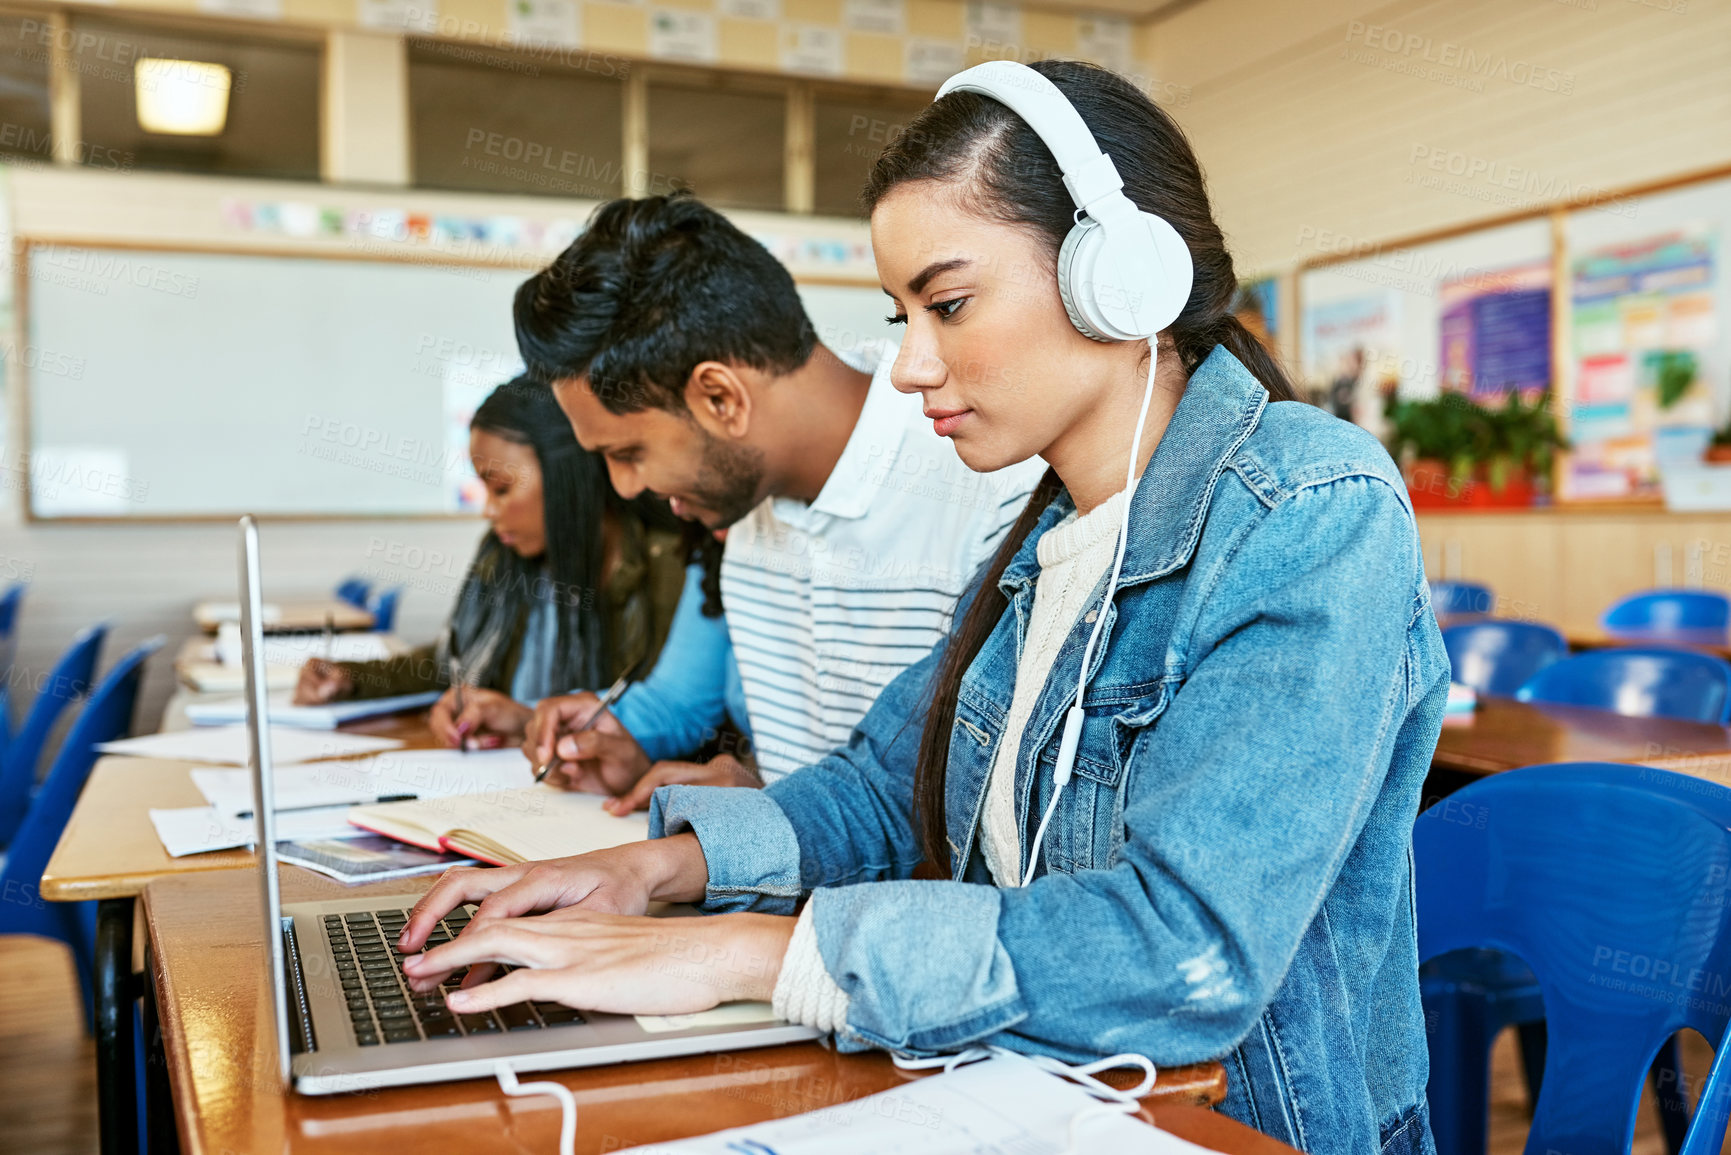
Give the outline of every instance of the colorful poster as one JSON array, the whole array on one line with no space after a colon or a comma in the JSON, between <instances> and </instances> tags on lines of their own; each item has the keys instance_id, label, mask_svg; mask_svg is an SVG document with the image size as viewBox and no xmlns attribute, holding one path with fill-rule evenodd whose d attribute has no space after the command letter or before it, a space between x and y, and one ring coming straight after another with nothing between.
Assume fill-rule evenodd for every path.
<instances>
[{"instance_id":1,"label":"colorful poster","mask_svg":"<svg viewBox=\"0 0 1731 1155\"><path fill-rule=\"evenodd\" d=\"M1510 269L1444 281L1439 288L1441 311L1439 324L1442 388L1498 399L1512 389L1523 392L1542 390L1551 383L1551 272L1548 262L1539 262Z\"/></svg>"},{"instance_id":2,"label":"colorful poster","mask_svg":"<svg viewBox=\"0 0 1731 1155\"><path fill-rule=\"evenodd\" d=\"M1714 237L1704 229L1692 229L1650 237L1583 254L1572 268L1572 353L1575 370L1567 433L1573 445L1564 473L1563 497L1578 500L1652 497L1659 494L1661 468L1671 462L1694 464L1710 438L1713 425L1709 364L1716 346Z\"/></svg>"}]
</instances>

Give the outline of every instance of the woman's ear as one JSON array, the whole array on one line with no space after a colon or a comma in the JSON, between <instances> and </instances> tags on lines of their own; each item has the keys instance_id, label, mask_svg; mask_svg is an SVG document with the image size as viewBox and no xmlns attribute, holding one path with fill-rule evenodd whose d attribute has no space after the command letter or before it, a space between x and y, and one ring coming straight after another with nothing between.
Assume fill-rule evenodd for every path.
<instances>
[{"instance_id":1,"label":"woman's ear","mask_svg":"<svg viewBox=\"0 0 1731 1155\"><path fill-rule=\"evenodd\" d=\"M748 433L754 400L748 385L734 367L718 361L703 361L694 367L688 379L685 392L687 406L701 426L713 433L737 439L743 438Z\"/></svg>"}]
</instances>

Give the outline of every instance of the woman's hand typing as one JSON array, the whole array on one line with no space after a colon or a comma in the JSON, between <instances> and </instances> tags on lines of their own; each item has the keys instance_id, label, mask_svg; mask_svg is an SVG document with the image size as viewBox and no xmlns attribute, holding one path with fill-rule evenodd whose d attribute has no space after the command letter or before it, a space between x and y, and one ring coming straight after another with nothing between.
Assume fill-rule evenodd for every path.
<instances>
[{"instance_id":1,"label":"woman's hand typing","mask_svg":"<svg viewBox=\"0 0 1731 1155\"><path fill-rule=\"evenodd\" d=\"M539 916L472 922L457 938L403 963L413 990L429 991L457 967L470 967L461 989L448 995L447 1004L457 1013L472 1014L527 1000L556 1001L572 1007L616 1013L675 1014L702 1011L727 1001L771 999L796 919L786 916L732 914L701 918L651 918L569 909ZM519 968L495 979L493 963Z\"/></svg>"},{"instance_id":2,"label":"woman's hand typing","mask_svg":"<svg viewBox=\"0 0 1731 1155\"><path fill-rule=\"evenodd\" d=\"M669 838L645 841L566 858L499 868L452 868L415 905L398 945L405 953L419 950L438 921L457 907L471 902L480 904L470 926L478 930L491 921L579 906L590 912L643 915L651 901L693 902L703 899L708 876L706 861L696 835L688 832Z\"/></svg>"}]
</instances>

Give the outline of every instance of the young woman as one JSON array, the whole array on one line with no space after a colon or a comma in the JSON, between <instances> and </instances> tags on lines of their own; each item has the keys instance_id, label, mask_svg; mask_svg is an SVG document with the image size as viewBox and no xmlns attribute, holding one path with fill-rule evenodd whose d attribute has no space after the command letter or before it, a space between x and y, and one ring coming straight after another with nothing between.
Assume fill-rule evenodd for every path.
<instances>
[{"instance_id":1,"label":"young woman","mask_svg":"<svg viewBox=\"0 0 1731 1155\"><path fill-rule=\"evenodd\" d=\"M1078 111L1139 208L1168 220L1191 252L1194 285L1176 320L1150 344L1090 341L1069 321L1054 269L1077 210L1043 141L1002 103L967 91L940 98L880 157L866 192L879 275L907 332L895 373L973 469L995 469L1037 453L1052 471L966 603L948 643L890 685L843 749L763 791L671 787L654 796L650 842L556 862L447 875L417 908L400 946L417 950L435 918L461 901L483 901L466 934L404 964L422 990L464 965L503 960L521 967L499 979L477 966L449 1002L465 1013L532 997L621 1013L694 1011L734 997L772 999L782 1015L835 1032L840 1046L932 1054L983 1042L1072 1061L1135 1050L1164 1065L1222 1058L1229 1073L1224 1111L1308 1152L1429 1152L1424 1028L1418 990L1409 851L1421 786L1439 729L1449 669L1424 586L1418 537L1398 471L1372 437L1292 398L1284 373L1230 314L1236 277L1192 151L1176 125L1127 82L1088 65L1036 64ZM1091 632L1103 630L1086 685L1073 778L1059 789L1054 770ZM702 902L717 917L682 921L678 937L639 913L654 899ZM1124 485L1150 368L1154 376L1134 490ZM1102 609L1128 493L1133 493L1115 597Z\"/></svg>"},{"instance_id":2,"label":"young woman","mask_svg":"<svg viewBox=\"0 0 1731 1155\"><path fill-rule=\"evenodd\" d=\"M582 450L548 387L521 377L498 388L475 410L470 433L470 460L488 495L484 511L489 526L463 583L448 628L439 642L391 659L369 662L309 661L302 669L295 700L302 703L403 694L451 686L455 670L464 686L460 709L454 687L435 705L429 724L447 744L499 745L522 732L537 699L579 688L605 688L626 666L647 673L667 633L685 578L686 548L677 521L643 503L626 503L614 493L601 460Z\"/></svg>"}]
</instances>

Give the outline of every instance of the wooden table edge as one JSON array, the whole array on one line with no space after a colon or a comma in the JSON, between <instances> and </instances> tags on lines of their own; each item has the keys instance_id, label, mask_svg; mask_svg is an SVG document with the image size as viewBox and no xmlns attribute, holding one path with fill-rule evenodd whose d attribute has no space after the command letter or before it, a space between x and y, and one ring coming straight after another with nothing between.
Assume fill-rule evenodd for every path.
<instances>
[{"instance_id":1,"label":"wooden table edge","mask_svg":"<svg viewBox=\"0 0 1731 1155\"><path fill-rule=\"evenodd\" d=\"M185 1029L169 1030L169 1008L177 1005L174 980L165 966L151 965L144 981L149 983L158 1008L157 1017L162 1026L159 1032L177 1130L184 1151L189 1141L196 1144L199 1133L198 1100L194 1087ZM150 895L148 885L138 894L148 946L147 958L161 959L156 947L156 928L149 911Z\"/></svg>"},{"instance_id":2,"label":"wooden table edge","mask_svg":"<svg viewBox=\"0 0 1731 1155\"><path fill-rule=\"evenodd\" d=\"M44 873L41 880L39 892L44 900L52 902L77 902L117 898L139 898L153 880L165 876L158 872L137 872L111 876L100 881L86 881L79 877L63 879ZM213 861L193 863L177 870L177 876L247 868L256 865L256 859L250 850L241 852L246 856L243 861L226 857L238 852L218 851L188 858L209 858ZM222 861L215 861L216 856L225 856Z\"/></svg>"}]
</instances>

